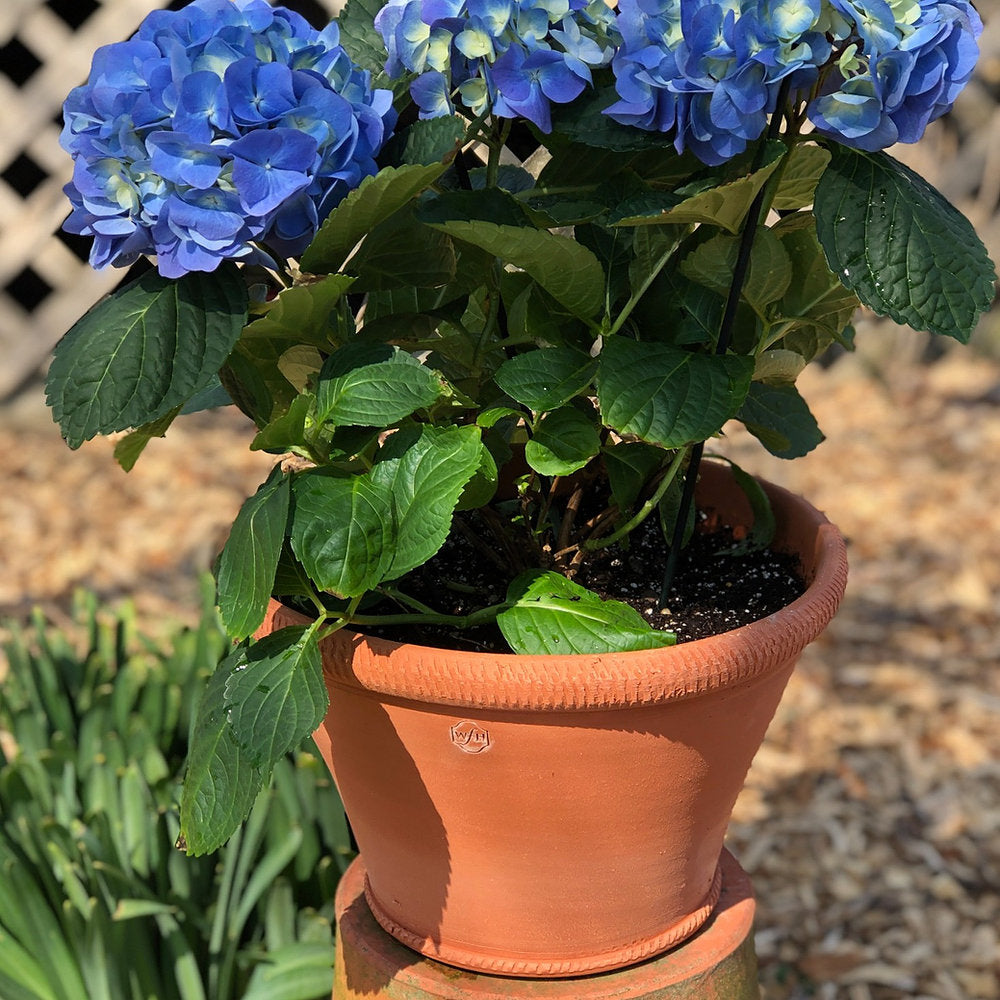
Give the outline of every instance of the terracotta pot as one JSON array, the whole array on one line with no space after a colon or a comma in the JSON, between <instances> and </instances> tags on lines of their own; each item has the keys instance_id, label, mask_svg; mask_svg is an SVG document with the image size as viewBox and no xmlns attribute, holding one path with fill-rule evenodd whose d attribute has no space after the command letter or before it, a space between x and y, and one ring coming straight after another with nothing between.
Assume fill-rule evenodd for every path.
<instances>
[{"instance_id":1,"label":"terracotta pot","mask_svg":"<svg viewBox=\"0 0 1000 1000\"><path fill-rule=\"evenodd\" d=\"M844 543L836 528L806 502L777 487L767 486L779 524L775 548L798 554L809 586L804 595L779 613L726 634L661 650L609 655L526 656L473 653L406 645L339 632L328 638L322 655L332 705L315 738L335 777L367 868L366 896L377 921L402 943L432 958L471 970L528 977L572 976L623 967L666 950L695 932L709 916L720 890L719 859L731 810L799 653L830 621L843 594L847 570ZM752 515L726 466L705 466L698 498L730 524L748 524ZM275 629L304 619L274 603L264 628Z\"/></svg>"}]
</instances>

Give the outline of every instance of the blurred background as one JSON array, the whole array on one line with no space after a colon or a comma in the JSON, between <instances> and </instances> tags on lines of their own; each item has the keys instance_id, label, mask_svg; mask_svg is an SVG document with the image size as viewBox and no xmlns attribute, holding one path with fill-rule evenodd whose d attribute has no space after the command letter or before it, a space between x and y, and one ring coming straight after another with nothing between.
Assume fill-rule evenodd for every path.
<instances>
[{"instance_id":1,"label":"blurred background","mask_svg":"<svg viewBox=\"0 0 1000 1000\"><path fill-rule=\"evenodd\" d=\"M807 458L783 464L734 428L717 448L751 470L804 494L838 524L849 540L853 576L845 604L830 630L802 659L737 807L729 845L752 877L759 899L757 945L765 998L989 1000L1000 997L1000 438L1000 311L985 315L970 347L942 344L863 314L858 321L858 350L805 373L799 384L829 439ZM90 271L85 240L60 232L70 165L58 145L61 103L70 88L85 79L95 47L128 36L157 0L3 0L0 10L0 618L22 622L34 606L69 630L73 591L87 587L108 607L129 598L143 630L164 636L199 617L199 574L209 569L239 506L265 476L272 459L248 452L249 427L237 413L217 412L178 420L166 439L153 441L131 474L116 467L108 440L94 441L73 454L64 446L44 404L43 373L54 342L89 305L117 283L121 273ZM1000 248L1000 2L980 0L985 26L979 70L948 117L934 124L920 144L891 151L925 176L972 219L995 261ZM337 1L289 3L318 24Z\"/></svg>"}]
</instances>

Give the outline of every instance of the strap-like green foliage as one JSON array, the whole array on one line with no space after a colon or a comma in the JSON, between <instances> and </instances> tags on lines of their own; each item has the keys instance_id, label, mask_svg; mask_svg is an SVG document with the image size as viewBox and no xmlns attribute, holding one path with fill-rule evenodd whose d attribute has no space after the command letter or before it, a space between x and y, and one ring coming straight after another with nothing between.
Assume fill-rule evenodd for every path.
<instances>
[{"instance_id":1,"label":"strap-like green foliage","mask_svg":"<svg viewBox=\"0 0 1000 1000\"><path fill-rule=\"evenodd\" d=\"M279 759L271 784L253 802L248 822L219 853L192 859L177 849L177 800L189 729L203 682L230 644L208 605L200 625L155 642L136 634L131 613L102 613L92 597L79 596L74 634L58 632L37 614L28 628L14 626L4 649L9 669L0 687L0 997L9 1000L263 1000L277 996L293 1000L329 997L332 984L332 897L339 874L350 858L349 840L339 800L323 764L309 752Z\"/></svg>"}]
</instances>

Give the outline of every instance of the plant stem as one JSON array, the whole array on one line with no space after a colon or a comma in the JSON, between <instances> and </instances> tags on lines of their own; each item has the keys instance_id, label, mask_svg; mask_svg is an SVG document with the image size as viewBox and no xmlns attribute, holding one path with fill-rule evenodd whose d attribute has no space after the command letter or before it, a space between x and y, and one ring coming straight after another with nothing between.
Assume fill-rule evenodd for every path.
<instances>
[{"instance_id":1,"label":"plant stem","mask_svg":"<svg viewBox=\"0 0 1000 1000\"><path fill-rule=\"evenodd\" d=\"M429 606L403 593L394 587L384 586L378 588L381 593L402 605L411 608L415 613L435 615L440 614ZM444 581L446 586L448 581Z\"/></svg>"},{"instance_id":2,"label":"plant stem","mask_svg":"<svg viewBox=\"0 0 1000 1000\"><path fill-rule=\"evenodd\" d=\"M437 624L449 625L459 628L467 628L494 621L497 615L508 607L506 603L502 603L475 610L466 615L450 615L442 613L406 613L383 615L354 615L348 624L355 625Z\"/></svg>"},{"instance_id":3,"label":"plant stem","mask_svg":"<svg viewBox=\"0 0 1000 1000\"><path fill-rule=\"evenodd\" d=\"M550 482L549 488L546 492L536 519L534 533L536 537L541 536L545 529L554 500L563 478L559 476L553 476ZM535 428L533 425L531 430L533 435Z\"/></svg>"},{"instance_id":4,"label":"plant stem","mask_svg":"<svg viewBox=\"0 0 1000 1000\"><path fill-rule=\"evenodd\" d=\"M361 602L363 595L358 595L350 600L348 606L344 611L337 614L337 620L327 627L318 640L322 641L335 632L344 628L352 622L352 617L355 611ZM331 617L328 612L322 619L318 619L314 625L312 631L317 631L320 625L324 624Z\"/></svg>"},{"instance_id":5,"label":"plant stem","mask_svg":"<svg viewBox=\"0 0 1000 1000\"><path fill-rule=\"evenodd\" d=\"M679 246L681 241L678 239L675 244L663 253L649 273L645 275L639 288L633 290L628 301L619 313L611 327L607 332L608 337L619 332L638 303L645 294L653 282L669 261Z\"/></svg>"},{"instance_id":6,"label":"plant stem","mask_svg":"<svg viewBox=\"0 0 1000 1000\"><path fill-rule=\"evenodd\" d=\"M505 119L500 121L494 118L492 123L491 140L488 144L488 158L486 168L486 188L497 187L500 162L500 156L511 129L511 122Z\"/></svg>"},{"instance_id":7,"label":"plant stem","mask_svg":"<svg viewBox=\"0 0 1000 1000\"><path fill-rule=\"evenodd\" d=\"M654 492L637 512L623 525L611 534L600 538L589 538L582 543L581 549L591 551L609 546L628 534L646 519L657 506L676 476L686 454L686 449L682 448L677 450L670 464L664 473Z\"/></svg>"},{"instance_id":8,"label":"plant stem","mask_svg":"<svg viewBox=\"0 0 1000 1000\"><path fill-rule=\"evenodd\" d=\"M502 267L499 259L494 259L490 283L488 287L488 312L474 349L471 368L474 374L478 377L482 369L482 359L492 336L496 336L499 341L507 337L507 319L502 300L500 284Z\"/></svg>"},{"instance_id":9,"label":"plant stem","mask_svg":"<svg viewBox=\"0 0 1000 1000\"><path fill-rule=\"evenodd\" d=\"M560 524L556 545L556 550L563 550L569 546L572 529L584 493L582 484L578 484L571 495L566 504L562 520Z\"/></svg>"},{"instance_id":10,"label":"plant stem","mask_svg":"<svg viewBox=\"0 0 1000 1000\"><path fill-rule=\"evenodd\" d=\"M680 501L669 548L658 602L661 611L665 608L667 598L675 576L690 510L693 502L694 492L704 448L704 442L698 442L691 448L689 464L685 477Z\"/></svg>"}]
</instances>

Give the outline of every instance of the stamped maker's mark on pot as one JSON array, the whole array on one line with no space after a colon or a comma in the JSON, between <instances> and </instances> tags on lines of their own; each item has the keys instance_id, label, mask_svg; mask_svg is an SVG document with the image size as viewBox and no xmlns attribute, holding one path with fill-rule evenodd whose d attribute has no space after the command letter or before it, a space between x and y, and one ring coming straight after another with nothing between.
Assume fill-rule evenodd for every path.
<instances>
[{"instance_id":1,"label":"stamped maker's mark on pot","mask_svg":"<svg viewBox=\"0 0 1000 1000\"><path fill-rule=\"evenodd\" d=\"M491 745L491 740L489 731L469 721L462 721L451 727L449 732L452 743L466 753L478 754L489 749Z\"/></svg>"}]
</instances>

